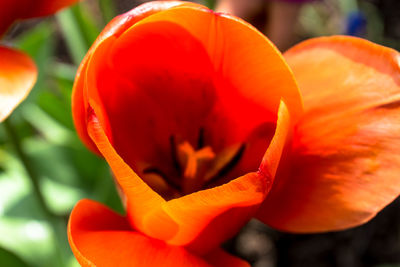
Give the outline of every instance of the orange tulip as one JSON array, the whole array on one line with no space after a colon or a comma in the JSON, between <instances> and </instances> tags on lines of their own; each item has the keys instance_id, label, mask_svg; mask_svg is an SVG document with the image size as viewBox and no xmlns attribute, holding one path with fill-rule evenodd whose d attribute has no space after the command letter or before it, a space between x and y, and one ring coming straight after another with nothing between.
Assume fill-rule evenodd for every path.
<instances>
[{"instance_id":1,"label":"orange tulip","mask_svg":"<svg viewBox=\"0 0 400 267\"><path fill-rule=\"evenodd\" d=\"M35 64L29 56L22 52L8 47L0 46L0 118L0 122L7 118L18 104L28 95L36 80L37 74L37 70Z\"/></svg>"},{"instance_id":2,"label":"orange tulip","mask_svg":"<svg viewBox=\"0 0 400 267\"><path fill-rule=\"evenodd\" d=\"M249 266L245 262L221 251L220 244L235 234L251 217L256 216L276 228L298 232L315 232L341 229L363 223L396 197L400 189L396 181L396 128L394 122L399 79L398 53L362 40L346 37L338 37L315 39L295 47L285 55L294 75L279 51L260 33L248 24L232 16L213 12L200 5L176 1L146 3L114 19L102 32L84 59L78 71L72 96L73 116L78 134L87 146L107 160L126 201L127 216L119 216L99 203L82 199L71 213L68 230L71 248L82 266ZM300 92L294 77L299 81Z\"/></svg>"},{"instance_id":3,"label":"orange tulip","mask_svg":"<svg viewBox=\"0 0 400 267\"><path fill-rule=\"evenodd\" d=\"M0 122L4 120L12 111L28 94L32 88L37 78L37 70L33 61L23 52L4 46L0 46L0 99ZM78 1L76 0L43 0L39 1L25 0L2 0L0 3L0 36L2 36L11 25L17 20L48 15L54 13L59 9Z\"/></svg>"}]
</instances>

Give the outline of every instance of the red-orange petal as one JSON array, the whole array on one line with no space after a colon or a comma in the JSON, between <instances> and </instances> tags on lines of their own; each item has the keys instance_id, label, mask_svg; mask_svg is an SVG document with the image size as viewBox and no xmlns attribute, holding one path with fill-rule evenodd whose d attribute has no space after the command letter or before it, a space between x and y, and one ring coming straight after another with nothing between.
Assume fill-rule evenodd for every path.
<instances>
[{"instance_id":1,"label":"red-orange petal","mask_svg":"<svg viewBox=\"0 0 400 267\"><path fill-rule=\"evenodd\" d=\"M100 152L105 158L109 164L113 172L118 183L127 197L127 212L133 226L141 231L146 233L144 230L143 221L147 213L149 213L153 210L158 208L165 201L145 183L142 180L124 161L116 152L112 145L110 143L93 110L87 119L88 123L88 132L90 136ZM174 232L170 234L171 236Z\"/></svg>"},{"instance_id":2,"label":"red-orange petal","mask_svg":"<svg viewBox=\"0 0 400 267\"><path fill-rule=\"evenodd\" d=\"M170 22L180 26L186 30L203 45L212 61L217 76L216 87L223 109L227 109L227 116L234 116L245 121L249 124L261 120L260 118L266 115L265 109L272 114L276 114L282 98L296 121L303 111L301 97L291 72L276 47L262 34L250 25L236 17L227 14L217 13L201 7L177 7L170 10L158 13L140 22L141 23L153 23L159 21ZM247 112L247 109L258 112ZM247 127L244 123L242 128ZM251 113L251 118L247 115Z\"/></svg>"},{"instance_id":3,"label":"red-orange petal","mask_svg":"<svg viewBox=\"0 0 400 267\"><path fill-rule=\"evenodd\" d=\"M259 172L267 176L274 178L279 167L282 163L282 158L283 154L287 152L288 146L290 146L292 141L293 127L293 120L291 115L284 101L281 101L278 112L278 117L275 132L270 144L266 152L265 153L259 168Z\"/></svg>"},{"instance_id":4,"label":"red-orange petal","mask_svg":"<svg viewBox=\"0 0 400 267\"><path fill-rule=\"evenodd\" d=\"M295 82L291 73L279 52L263 35L241 20L227 15L217 14L204 8L190 7L177 7L153 15L146 18L130 29L118 41L113 58L118 72L130 77L137 69L129 66L139 57L138 50L132 49L127 49L129 43L149 33L154 33L160 36L174 37L175 43L184 44L192 40L204 49L195 49L202 58L209 58L211 66L195 57L193 61L197 63L197 67L186 64L193 73L188 73L180 71L163 72L165 77L158 77L161 81L180 77L198 80L197 73L203 69L203 76L202 85L211 89L202 94L206 96L201 99L202 106L209 108L208 112L202 112L203 116L202 121L195 118L185 127L204 126L205 139L217 152L230 145L242 142L260 125L276 120L276 113L282 97L295 119L301 115L302 105L300 96ZM180 113L201 109L200 104L196 103L191 104L188 98ZM169 60L168 63L173 70L177 69L182 60ZM181 88L182 94L185 90L193 94L199 93L200 89L187 87L193 90ZM168 42L164 41L162 45L167 47L166 54L168 49L175 48ZM180 58L180 53L171 50L172 57ZM172 29L176 27L182 30L182 34L172 34L178 31ZM176 100L182 107L185 98ZM194 56L187 56L181 48L183 58L190 58ZM183 121L179 116L171 118L176 121ZM146 55L158 52L150 49ZM263 152L266 150L268 144L266 141ZM217 134L222 131L226 133L223 135ZM182 133L182 137L189 138Z\"/></svg>"},{"instance_id":5,"label":"red-orange petal","mask_svg":"<svg viewBox=\"0 0 400 267\"><path fill-rule=\"evenodd\" d=\"M146 232L155 237L159 236L168 243L173 245L186 246L191 250L202 255L216 248L222 243L236 234L241 227L253 216L264 199L267 191L268 179L272 179L255 173L249 173L230 182L221 186L206 190L199 191L164 203L150 214L145 217ZM167 239L163 236L165 231L169 231L170 228L177 233Z\"/></svg>"},{"instance_id":6,"label":"red-orange petal","mask_svg":"<svg viewBox=\"0 0 400 267\"><path fill-rule=\"evenodd\" d=\"M72 250L78 261L83 267L104 266L153 266L184 267L189 266L210 267L215 265L208 264L205 260L189 252L183 248L169 245L161 241L149 238L138 232L130 228L129 223L125 218L115 213L99 203L89 200L81 200L75 207L70 216L68 227L68 237Z\"/></svg>"},{"instance_id":7,"label":"red-orange petal","mask_svg":"<svg viewBox=\"0 0 400 267\"><path fill-rule=\"evenodd\" d=\"M297 80L304 99L305 114L297 126L294 136L294 147L292 153L292 167L289 175L278 175L271 191L259 214L259 218L268 224L278 229L295 232L319 232L344 229L358 225L370 219L400 193L400 123L400 57L398 52L358 38L337 36L312 39L302 43L289 50L285 56Z\"/></svg>"},{"instance_id":8,"label":"red-orange petal","mask_svg":"<svg viewBox=\"0 0 400 267\"><path fill-rule=\"evenodd\" d=\"M116 17L105 27L89 50L79 67L75 80L72 95L72 110L75 127L82 141L94 152L99 152L93 143L87 132L86 119L86 108L85 103L87 100L83 95L87 66L89 59L100 43L112 36L118 37L125 31L139 21L155 13L177 6L200 6L194 3L178 1L151 1L153 2L146 3L128 12Z\"/></svg>"},{"instance_id":9,"label":"red-orange petal","mask_svg":"<svg viewBox=\"0 0 400 267\"><path fill-rule=\"evenodd\" d=\"M8 47L0 46L0 121L3 121L18 105L22 101L26 98L36 81L37 75L37 70L35 64L29 56L22 52Z\"/></svg>"},{"instance_id":10,"label":"red-orange petal","mask_svg":"<svg viewBox=\"0 0 400 267\"><path fill-rule=\"evenodd\" d=\"M220 249L215 249L215 250L205 256L204 258L210 263L214 266L219 267L250 267L249 263L237 257L225 252L224 250Z\"/></svg>"}]
</instances>

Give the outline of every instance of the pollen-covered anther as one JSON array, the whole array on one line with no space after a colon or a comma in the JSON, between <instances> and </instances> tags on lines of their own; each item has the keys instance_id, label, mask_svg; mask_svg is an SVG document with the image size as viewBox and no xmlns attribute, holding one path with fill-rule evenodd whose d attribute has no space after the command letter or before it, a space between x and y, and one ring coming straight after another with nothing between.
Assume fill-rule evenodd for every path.
<instances>
[{"instance_id":1,"label":"pollen-covered anther","mask_svg":"<svg viewBox=\"0 0 400 267\"><path fill-rule=\"evenodd\" d=\"M179 163L183 170L183 192L186 194L191 193L201 188L204 182L204 177L211 163L215 158L216 156L211 147L207 146L197 150L194 149L189 142L185 141L178 145L177 151Z\"/></svg>"}]
</instances>

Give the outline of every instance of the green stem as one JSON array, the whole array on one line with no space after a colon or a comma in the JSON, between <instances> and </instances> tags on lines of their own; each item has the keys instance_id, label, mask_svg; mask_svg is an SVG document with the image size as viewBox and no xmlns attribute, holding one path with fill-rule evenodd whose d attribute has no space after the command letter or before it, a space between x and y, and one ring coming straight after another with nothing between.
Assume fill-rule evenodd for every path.
<instances>
[{"instance_id":1,"label":"green stem","mask_svg":"<svg viewBox=\"0 0 400 267\"><path fill-rule=\"evenodd\" d=\"M21 144L19 137L13 126L11 122L7 118L3 123L5 129L8 135L10 140L14 147L16 152L22 163L30 179L32 188L35 195L40 205L46 216L48 216L52 218L57 217L48 207L42 194L39 182L39 178L27 156L23 150Z\"/></svg>"},{"instance_id":2,"label":"green stem","mask_svg":"<svg viewBox=\"0 0 400 267\"><path fill-rule=\"evenodd\" d=\"M40 186L39 177L32 165L31 162L21 146L21 141L19 137L17 132L12 124L9 119L2 122L12 144L27 173L32 186L33 192L38 202L44 213L45 217L52 227L56 238L58 238L58 234L60 231L60 226L63 225L63 232L65 232L66 222L64 218L53 213L49 208L46 203L41 190ZM55 246L55 251L59 267L60 266L65 266L62 253L59 246Z\"/></svg>"}]
</instances>

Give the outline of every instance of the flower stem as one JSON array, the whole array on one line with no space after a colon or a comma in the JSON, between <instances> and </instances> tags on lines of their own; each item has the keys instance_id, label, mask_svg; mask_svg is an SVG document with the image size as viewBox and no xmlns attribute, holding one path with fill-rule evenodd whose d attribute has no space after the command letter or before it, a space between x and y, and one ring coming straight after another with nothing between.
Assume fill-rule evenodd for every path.
<instances>
[{"instance_id":1,"label":"flower stem","mask_svg":"<svg viewBox=\"0 0 400 267\"><path fill-rule=\"evenodd\" d=\"M39 177L36 172L27 156L22 148L20 139L16 131L11 122L8 119L2 122L11 142L13 145L17 154L21 161L27 173L32 186L33 192L46 216L53 218L57 217L49 208L46 203L41 190L39 182Z\"/></svg>"},{"instance_id":2,"label":"flower stem","mask_svg":"<svg viewBox=\"0 0 400 267\"><path fill-rule=\"evenodd\" d=\"M10 141L13 145L18 156L25 169L30 181L33 192L44 214L44 217L51 226L52 226L54 235L57 240L55 248L55 257L58 266L65 266L65 262L66 258L62 253L60 245L62 242L59 237L60 232L65 232L66 220L63 216L59 216L51 211L47 205L40 187L39 176L33 166L29 158L24 151L21 145L21 140L17 132L9 119L2 122L6 131Z\"/></svg>"}]
</instances>

